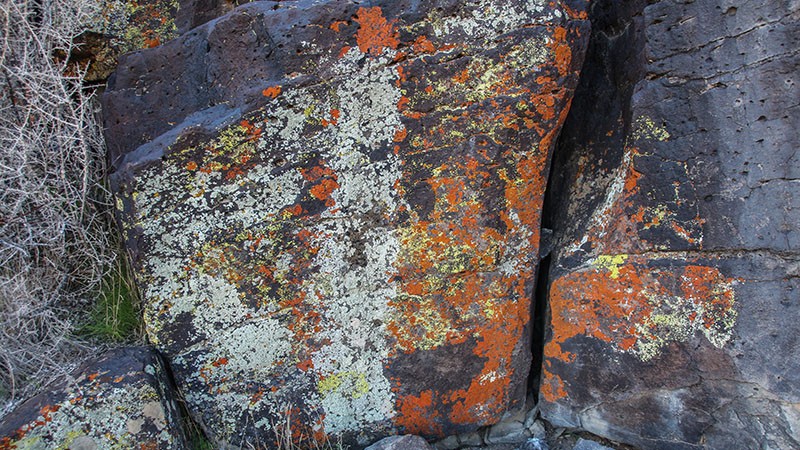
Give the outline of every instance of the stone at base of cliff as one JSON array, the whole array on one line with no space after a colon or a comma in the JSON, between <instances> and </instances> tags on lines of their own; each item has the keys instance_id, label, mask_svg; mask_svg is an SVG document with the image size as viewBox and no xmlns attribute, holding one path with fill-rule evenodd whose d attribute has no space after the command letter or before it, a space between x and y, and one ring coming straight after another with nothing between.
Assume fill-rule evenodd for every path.
<instances>
[{"instance_id":1,"label":"stone at base of cliff","mask_svg":"<svg viewBox=\"0 0 800 450\"><path fill-rule=\"evenodd\" d=\"M158 356L149 348L136 347L113 350L75 372L72 380L53 387L24 403L8 415L0 425L0 449L79 449L84 450L110 448L187 449L180 427L176 406L169 393L165 370Z\"/></svg>"},{"instance_id":2,"label":"stone at base of cliff","mask_svg":"<svg viewBox=\"0 0 800 450\"><path fill-rule=\"evenodd\" d=\"M432 448L425 439L415 435L403 435L401 436L391 436L383 439L365 449L366 450L432 450Z\"/></svg>"},{"instance_id":3,"label":"stone at base of cliff","mask_svg":"<svg viewBox=\"0 0 800 450\"><path fill-rule=\"evenodd\" d=\"M576 444L573 448L573 450L612 450L611 448L603 445L595 441L580 438Z\"/></svg>"}]
</instances>

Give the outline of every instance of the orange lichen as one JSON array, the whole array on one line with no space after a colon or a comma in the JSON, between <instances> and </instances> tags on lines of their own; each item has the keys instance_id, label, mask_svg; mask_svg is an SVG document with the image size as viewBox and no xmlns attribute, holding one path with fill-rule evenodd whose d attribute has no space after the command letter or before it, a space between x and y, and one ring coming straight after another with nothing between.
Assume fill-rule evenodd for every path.
<instances>
[{"instance_id":1,"label":"orange lichen","mask_svg":"<svg viewBox=\"0 0 800 450\"><path fill-rule=\"evenodd\" d=\"M393 139L394 142L401 142L405 140L407 136L407 130L404 128L400 129L398 129L395 133Z\"/></svg>"},{"instance_id":2,"label":"orange lichen","mask_svg":"<svg viewBox=\"0 0 800 450\"><path fill-rule=\"evenodd\" d=\"M276 86L271 86L267 88L262 91L262 95L269 98L274 99L278 97L281 93L283 88L279 85L274 85Z\"/></svg>"},{"instance_id":3,"label":"orange lichen","mask_svg":"<svg viewBox=\"0 0 800 450\"><path fill-rule=\"evenodd\" d=\"M312 196L320 200L324 201L328 200L333 191L339 187L339 185L336 180L330 179L323 179L317 184L311 187L310 192Z\"/></svg>"},{"instance_id":4,"label":"orange lichen","mask_svg":"<svg viewBox=\"0 0 800 450\"><path fill-rule=\"evenodd\" d=\"M223 366L228 364L228 359L224 357L223 357L211 362L213 363L210 364L214 367L219 368L217 367Z\"/></svg>"},{"instance_id":5,"label":"orange lichen","mask_svg":"<svg viewBox=\"0 0 800 450\"><path fill-rule=\"evenodd\" d=\"M560 26L553 29L553 42L548 45L550 47L555 59L555 65L558 70L560 76L565 76L569 74L572 57L572 52L567 35L567 29Z\"/></svg>"},{"instance_id":6,"label":"orange lichen","mask_svg":"<svg viewBox=\"0 0 800 450\"><path fill-rule=\"evenodd\" d=\"M403 428L405 432L410 434L435 435L439 434L440 430L435 421L439 414L437 410L434 406L434 396L431 390L422 391L418 396L409 395L402 398L399 405L399 413L395 421L397 425Z\"/></svg>"},{"instance_id":7,"label":"orange lichen","mask_svg":"<svg viewBox=\"0 0 800 450\"><path fill-rule=\"evenodd\" d=\"M360 7L354 19L359 23L359 29L356 35L356 42L361 52L376 55L381 53L385 48L396 49L399 44L394 26L394 21L387 21L383 15L380 7L377 6L368 8Z\"/></svg>"},{"instance_id":8,"label":"orange lichen","mask_svg":"<svg viewBox=\"0 0 800 450\"><path fill-rule=\"evenodd\" d=\"M559 376L549 372L546 367L549 367L549 362L545 361L545 366L542 370L542 380L540 388L540 394L547 402L554 402L560 399L563 399L569 397L565 389L563 380Z\"/></svg>"},{"instance_id":9,"label":"orange lichen","mask_svg":"<svg viewBox=\"0 0 800 450\"><path fill-rule=\"evenodd\" d=\"M571 362L576 356L562 350L563 343L578 335L589 336L612 345L622 351L637 351L652 347L665 340L687 339L691 336L678 336L675 327L679 325L687 329L696 329L698 314L703 322L717 328L721 335L731 331L734 302L733 279L724 277L716 267L691 265L681 261L671 261L667 267L651 267L645 257L632 257L617 267L600 266L571 273L554 281L551 290L551 299L553 338L546 346L545 353L548 358ZM726 339L721 336L716 338L715 346ZM672 329L662 329L665 323L672 323ZM655 355L648 353L639 356L648 358Z\"/></svg>"},{"instance_id":10,"label":"orange lichen","mask_svg":"<svg viewBox=\"0 0 800 450\"><path fill-rule=\"evenodd\" d=\"M432 42L425 36L419 36L414 42L413 47L414 51L418 53L434 53L436 50Z\"/></svg>"},{"instance_id":11,"label":"orange lichen","mask_svg":"<svg viewBox=\"0 0 800 450\"><path fill-rule=\"evenodd\" d=\"M261 137L262 132L262 128L257 128L254 124L247 120L241 120L240 125L244 130L246 135L246 139L250 141L256 140Z\"/></svg>"},{"instance_id":12,"label":"orange lichen","mask_svg":"<svg viewBox=\"0 0 800 450\"><path fill-rule=\"evenodd\" d=\"M339 33L342 25L347 25L348 22L344 21L334 21L334 22L330 24L329 28L332 30Z\"/></svg>"},{"instance_id":13,"label":"orange lichen","mask_svg":"<svg viewBox=\"0 0 800 450\"><path fill-rule=\"evenodd\" d=\"M562 2L559 4L563 7L570 19L587 20L588 18L588 14L585 9L576 10L575 8L571 8L566 2Z\"/></svg>"}]
</instances>

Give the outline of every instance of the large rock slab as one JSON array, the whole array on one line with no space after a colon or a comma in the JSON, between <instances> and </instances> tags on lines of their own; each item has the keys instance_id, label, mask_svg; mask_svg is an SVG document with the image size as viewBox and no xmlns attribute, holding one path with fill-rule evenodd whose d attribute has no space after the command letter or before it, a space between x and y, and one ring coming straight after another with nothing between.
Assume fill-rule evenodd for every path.
<instances>
[{"instance_id":1,"label":"large rock slab","mask_svg":"<svg viewBox=\"0 0 800 450\"><path fill-rule=\"evenodd\" d=\"M745 448L799 448L800 423L800 349L794 324L800 312L797 292L800 257L798 165L796 68L800 59L792 36L798 32L797 2L747 2L663 2L595 5L591 13L597 30L574 109L579 115L564 127L564 157L555 164L565 196L554 203L551 224L557 231L558 249L551 272L550 296L551 328L545 354L541 395L543 416L558 426L578 427L612 439L654 449Z\"/></svg>"},{"instance_id":2,"label":"large rock slab","mask_svg":"<svg viewBox=\"0 0 800 450\"><path fill-rule=\"evenodd\" d=\"M303 1L247 4L156 49L134 53L124 58L105 98L107 137L114 168L113 180L127 243L135 257L149 338L167 355L190 410L217 444L268 446L289 427L297 440L338 435L362 444L396 432L439 437L498 422L506 411L522 405L531 356L529 345L530 300L538 251L540 213L551 147L567 112L589 30L579 2L509 1L372 2L369 6L347 1Z\"/></svg>"},{"instance_id":3,"label":"large rock slab","mask_svg":"<svg viewBox=\"0 0 800 450\"><path fill-rule=\"evenodd\" d=\"M161 361L151 349L135 347L114 350L88 363L76 372L73 379L47 389L42 393L20 405L0 422L0 449L62 449L85 450L119 448L165 449L187 449L177 409L165 369Z\"/></svg>"}]
</instances>

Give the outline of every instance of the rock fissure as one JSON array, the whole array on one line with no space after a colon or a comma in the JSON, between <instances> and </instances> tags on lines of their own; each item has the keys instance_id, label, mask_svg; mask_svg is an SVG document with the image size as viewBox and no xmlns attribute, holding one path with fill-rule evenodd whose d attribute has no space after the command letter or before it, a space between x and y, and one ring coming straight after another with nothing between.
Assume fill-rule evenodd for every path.
<instances>
[{"instance_id":1,"label":"rock fissure","mask_svg":"<svg viewBox=\"0 0 800 450\"><path fill-rule=\"evenodd\" d=\"M718 71L709 76L692 77L681 75L676 75L671 72L652 72L647 75L647 81L666 79L675 87L681 87L682 83L698 81L709 83L720 78L739 74L749 69L753 69L780 60L800 55L800 51L794 50L785 53L772 55L761 59L744 64L736 69L728 71Z\"/></svg>"}]
</instances>

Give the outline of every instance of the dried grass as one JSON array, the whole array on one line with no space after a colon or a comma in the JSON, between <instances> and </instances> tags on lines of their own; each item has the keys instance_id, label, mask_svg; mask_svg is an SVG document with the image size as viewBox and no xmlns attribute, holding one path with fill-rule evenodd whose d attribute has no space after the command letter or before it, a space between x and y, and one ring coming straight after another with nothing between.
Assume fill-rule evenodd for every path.
<instances>
[{"instance_id":1,"label":"dried grass","mask_svg":"<svg viewBox=\"0 0 800 450\"><path fill-rule=\"evenodd\" d=\"M119 266L110 205L111 196L102 183L105 171L105 152L98 116L98 104L92 92L81 85L82 74L66 68L66 63L53 55L70 53L75 38L98 16L97 0L0 0L0 161L0 417L12 405L73 369L83 357L96 350L95 346L76 336L76 330L89 320L104 279Z\"/></svg>"}]
</instances>

